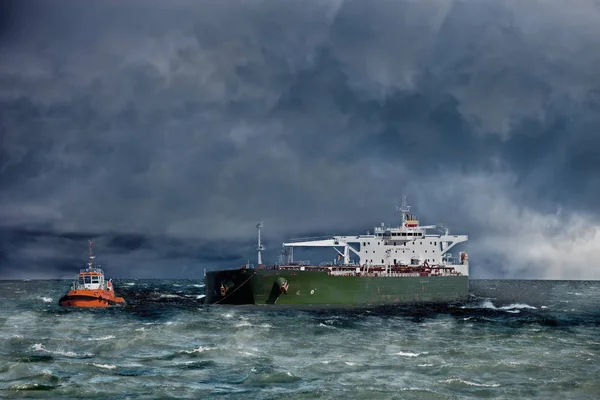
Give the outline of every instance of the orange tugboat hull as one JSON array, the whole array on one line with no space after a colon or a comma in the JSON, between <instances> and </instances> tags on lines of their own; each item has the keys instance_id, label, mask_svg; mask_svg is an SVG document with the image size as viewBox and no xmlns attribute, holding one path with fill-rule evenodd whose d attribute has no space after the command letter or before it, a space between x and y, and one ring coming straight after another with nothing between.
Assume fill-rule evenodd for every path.
<instances>
[{"instance_id":1,"label":"orange tugboat hull","mask_svg":"<svg viewBox=\"0 0 600 400\"><path fill-rule=\"evenodd\" d=\"M59 305L67 307L77 307L96 308L107 307L119 304L124 304L125 302L123 298L119 297L115 297L113 291L95 290L71 290L59 300Z\"/></svg>"}]
</instances>

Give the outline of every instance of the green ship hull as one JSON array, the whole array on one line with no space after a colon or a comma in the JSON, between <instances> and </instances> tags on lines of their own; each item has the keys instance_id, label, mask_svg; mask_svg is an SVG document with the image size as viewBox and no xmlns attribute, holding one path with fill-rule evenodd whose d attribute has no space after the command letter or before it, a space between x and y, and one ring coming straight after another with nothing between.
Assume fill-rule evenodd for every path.
<instances>
[{"instance_id":1,"label":"green ship hull","mask_svg":"<svg viewBox=\"0 0 600 400\"><path fill-rule=\"evenodd\" d=\"M332 275L325 270L294 270L241 268L229 270L207 272L205 279L205 304L268 304L291 305L378 305L408 303L433 303L457 301L466 298L468 291L468 275L425 276L413 275L393 276L348 276Z\"/></svg>"}]
</instances>

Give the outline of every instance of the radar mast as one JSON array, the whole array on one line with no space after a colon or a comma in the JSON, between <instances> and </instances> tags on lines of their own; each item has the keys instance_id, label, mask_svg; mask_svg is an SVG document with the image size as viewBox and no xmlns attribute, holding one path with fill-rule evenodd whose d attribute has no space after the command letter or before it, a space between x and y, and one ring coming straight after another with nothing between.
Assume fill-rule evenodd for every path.
<instances>
[{"instance_id":1,"label":"radar mast","mask_svg":"<svg viewBox=\"0 0 600 400\"><path fill-rule=\"evenodd\" d=\"M256 225L257 231L257 240L258 238L257 246L258 258L257 263L258 261L258 266L262 266L262 251L264 251L264 246L262 246L261 241L261 229L263 226L262 222L258 222Z\"/></svg>"}]
</instances>

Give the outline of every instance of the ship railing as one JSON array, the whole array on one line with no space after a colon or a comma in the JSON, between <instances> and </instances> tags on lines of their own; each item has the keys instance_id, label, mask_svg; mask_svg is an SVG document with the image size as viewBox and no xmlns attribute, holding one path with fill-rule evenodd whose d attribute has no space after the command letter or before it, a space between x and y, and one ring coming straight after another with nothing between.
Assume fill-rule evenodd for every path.
<instances>
[{"instance_id":1,"label":"ship railing","mask_svg":"<svg viewBox=\"0 0 600 400\"><path fill-rule=\"evenodd\" d=\"M311 264L309 260L297 260L299 261L295 261L288 263L287 263L284 265L291 266L310 266Z\"/></svg>"},{"instance_id":2,"label":"ship railing","mask_svg":"<svg viewBox=\"0 0 600 400\"><path fill-rule=\"evenodd\" d=\"M342 262L338 263L333 263L328 261L324 261L319 264L320 267L348 267L352 268L362 266L358 263L354 262L347 263L347 264Z\"/></svg>"},{"instance_id":3,"label":"ship railing","mask_svg":"<svg viewBox=\"0 0 600 400\"><path fill-rule=\"evenodd\" d=\"M288 243L292 243L308 241L327 240L332 239L335 237L333 235L329 235L327 236L318 236L312 237L296 238L290 239L286 242Z\"/></svg>"}]
</instances>

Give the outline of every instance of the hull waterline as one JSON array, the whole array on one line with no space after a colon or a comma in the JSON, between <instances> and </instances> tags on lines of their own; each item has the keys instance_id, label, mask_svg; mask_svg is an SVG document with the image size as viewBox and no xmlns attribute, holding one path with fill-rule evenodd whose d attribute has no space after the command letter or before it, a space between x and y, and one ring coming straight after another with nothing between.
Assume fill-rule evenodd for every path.
<instances>
[{"instance_id":1,"label":"hull waterline","mask_svg":"<svg viewBox=\"0 0 600 400\"><path fill-rule=\"evenodd\" d=\"M468 296L468 276L405 276L399 277L333 276L324 271L287 271L264 269L242 269L207 272L205 282L205 304L258 304L301 305L377 305L411 303L429 303L459 301Z\"/></svg>"},{"instance_id":2,"label":"hull waterline","mask_svg":"<svg viewBox=\"0 0 600 400\"><path fill-rule=\"evenodd\" d=\"M74 290L70 291L59 299L59 305L65 307L76 307L89 308L108 307L116 305L124 305L125 303L124 299L120 297L113 297L111 292L101 291L103 292L95 291Z\"/></svg>"}]
</instances>

